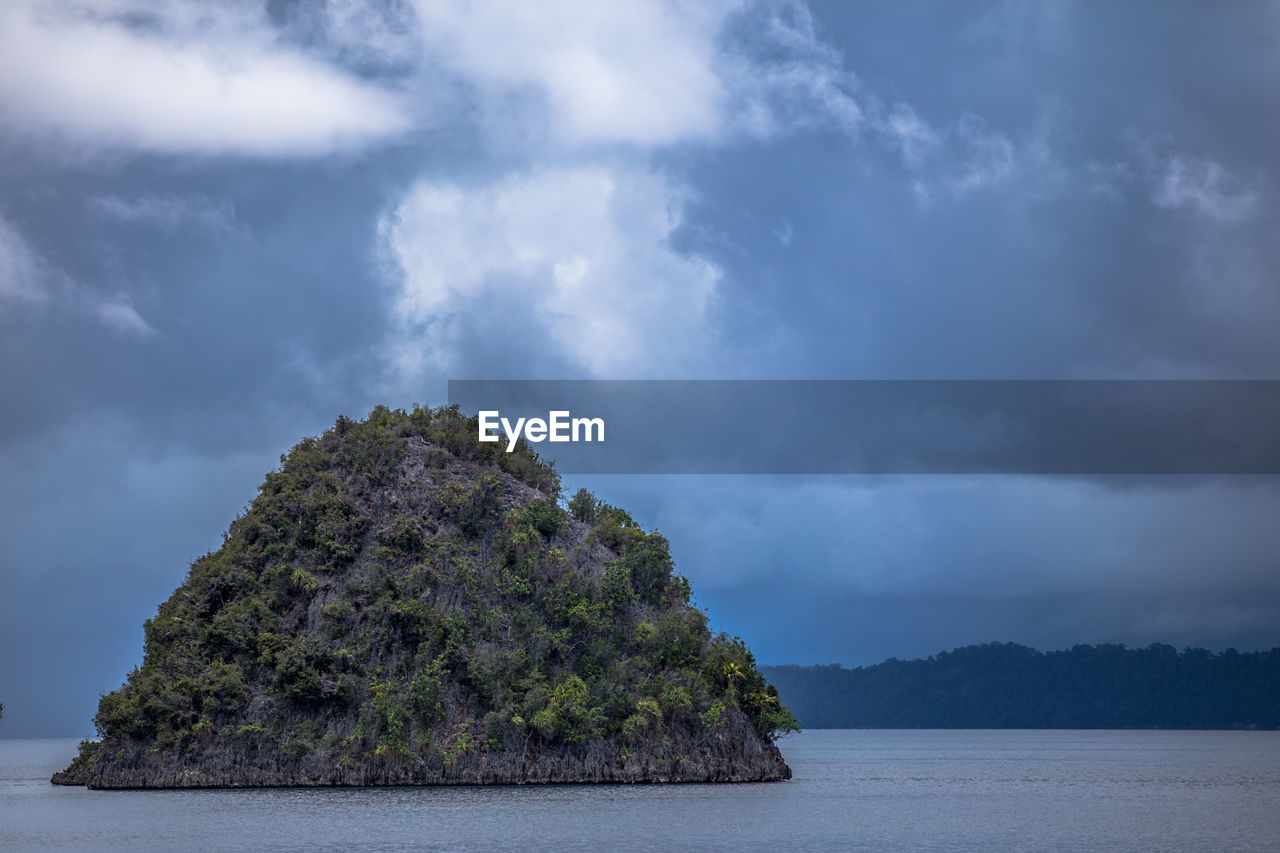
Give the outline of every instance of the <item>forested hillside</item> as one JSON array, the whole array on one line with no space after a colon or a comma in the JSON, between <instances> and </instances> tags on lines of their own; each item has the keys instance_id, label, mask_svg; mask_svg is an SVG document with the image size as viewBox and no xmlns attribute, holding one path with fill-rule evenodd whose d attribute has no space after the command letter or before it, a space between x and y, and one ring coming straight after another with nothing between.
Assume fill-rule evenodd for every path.
<instances>
[{"instance_id":1,"label":"forested hillside","mask_svg":"<svg viewBox=\"0 0 1280 853\"><path fill-rule=\"evenodd\" d=\"M806 728L1172 728L1195 729L1280 728L1280 649L1247 654L1229 650L1216 655L1200 648L1179 651L1165 644L1130 650L1122 645L1078 645L1066 651L1042 652L1009 642L964 647L920 660L891 659L877 665L848 669L836 665L762 667L763 674L777 686L781 696Z\"/></svg>"}]
</instances>

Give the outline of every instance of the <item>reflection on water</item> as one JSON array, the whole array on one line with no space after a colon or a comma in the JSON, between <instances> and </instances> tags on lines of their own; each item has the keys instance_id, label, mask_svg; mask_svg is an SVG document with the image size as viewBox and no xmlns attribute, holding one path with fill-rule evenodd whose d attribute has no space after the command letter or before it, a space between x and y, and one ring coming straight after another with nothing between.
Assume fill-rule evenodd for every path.
<instances>
[{"instance_id":1,"label":"reflection on water","mask_svg":"<svg viewBox=\"0 0 1280 853\"><path fill-rule=\"evenodd\" d=\"M483 788L251 790L150 792L97 792L51 786L47 778L70 761L75 740L0 740L0 850L198 851L301 850L599 850L706 850L1207 851L1276 851L1280 844L1280 732L950 731L837 731L810 731L782 741L783 752L796 774L792 782L748 785L496 787Z\"/></svg>"}]
</instances>

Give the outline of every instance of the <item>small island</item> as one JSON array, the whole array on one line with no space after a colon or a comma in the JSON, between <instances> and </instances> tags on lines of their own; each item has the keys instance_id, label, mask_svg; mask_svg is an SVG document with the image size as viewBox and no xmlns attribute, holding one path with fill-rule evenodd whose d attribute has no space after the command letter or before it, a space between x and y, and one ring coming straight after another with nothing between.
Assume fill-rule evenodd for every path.
<instances>
[{"instance_id":1,"label":"small island","mask_svg":"<svg viewBox=\"0 0 1280 853\"><path fill-rule=\"evenodd\" d=\"M706 616L690 603L690 582L675 572L665 537L643 529L625 512L581 489L563 509L557 473L521 444L514 453L477 439L477 421L451 408L377 409L361 422L342 417L321 436L301 441L268 476L246 512L230 525L221 548L194 561L185 581L145 624L144 659L121 688L102 697L94 720L100 738L84 741L70 766L52 778L54 784L109 788L146 788L775 781L792 775L773 741L798 727L740 639L710 632Z\"/></svg>"}]
</instances>

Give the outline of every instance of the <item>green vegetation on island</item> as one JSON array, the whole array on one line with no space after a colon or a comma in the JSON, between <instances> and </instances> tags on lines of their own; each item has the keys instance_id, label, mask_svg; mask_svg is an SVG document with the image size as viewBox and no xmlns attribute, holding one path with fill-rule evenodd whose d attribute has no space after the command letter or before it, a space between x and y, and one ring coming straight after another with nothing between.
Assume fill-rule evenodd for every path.
<instances>
[{"instance_id":1,"label":"green vegetation on island","mask_svg":"<svg viewBox=\"0 0 1280 853\"><path fill-rule=\"evenodd\" d=\"M1217 654L1194 648L1179 651L1163 643L1135 650L1112 644L1076 646L1066 651L1043 652L1013 643L993 643L956 649L921 660L892 659L876 665L849 669L838 666L782 666L761 668L807 728L1065 728L1280 729L1280 649L1249 653L1230 650Z\"/></svg>"},{"instance_id":2,"label":"green vegetation on island","mask_svg":"<svg viewBox=\"0 0 1280 853\"><path fill-rule=\"evenodd\" d=\"M450 408L393 411L379 406L364 422L342 418L320 437L302 440L268 476L246 512L232 523L219 549L194 561L185 581L145 624L144 660L119 689L102 697L95 721L99 733L53 781L95 787L148 787L775 780L791 776L773 741L798 727L740 639L710 632L705 615L690 603L690 583L674 571L666 538L641 528L627 513L581 490L561 509L559 477L523 445L514 453L477 440L477 422Z\"/></svg>"}]
</instances>

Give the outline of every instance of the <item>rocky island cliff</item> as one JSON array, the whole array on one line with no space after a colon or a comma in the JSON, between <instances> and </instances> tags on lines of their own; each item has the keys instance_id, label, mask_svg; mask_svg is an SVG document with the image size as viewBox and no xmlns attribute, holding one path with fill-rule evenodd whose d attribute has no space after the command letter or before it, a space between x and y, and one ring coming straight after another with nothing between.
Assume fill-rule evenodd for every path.
<instances>
[{"instance_id":1,"label":"rocky island cliff","mask_svg":"<svg viewBox=\"0 0 1280 853\"><path fill-rule=\"evenodd\" d=\"M477 422L449 408L394 411L379 407L363 422L342 418L322 436L301 441L268 476L247 511L230 525L221 548L194 561L185 581L145 624L144 660L119 689L102 697L94 722L99 733L52 782L100 788L765 781L791 777L773 740L796 725L740 639L710 633L705 615L689 603L690 583L674 571L666 539L639 527L626 512L581 491L562 509L558 476L523 446L514 453L477 441Z\"/></svg>"}]
</instances>

